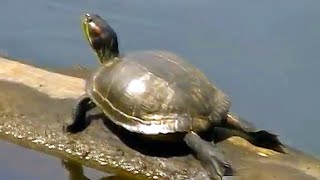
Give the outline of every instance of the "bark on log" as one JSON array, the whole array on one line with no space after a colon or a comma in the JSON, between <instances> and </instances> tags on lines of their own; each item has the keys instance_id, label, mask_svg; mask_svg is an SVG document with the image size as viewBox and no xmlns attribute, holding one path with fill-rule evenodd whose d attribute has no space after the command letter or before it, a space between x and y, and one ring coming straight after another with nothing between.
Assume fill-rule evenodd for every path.
<instances>
[{"instance_id":1,"label":"bark on log","mask_svg":"<svg viewBox=\"0 0 320 180\"><path fill-rule=\"evenodd\" d=\"M73 159L85 165L104 171L112 171L139 179L148 177L158 179L208 179L206 173L197 160L191 155L171 147L162 145L154 149L150 148L145 149L143 141L108 122L103 116L97 115L95 119L85 131L72 135L67 135L62 132L62 126L71 122L71 111L75 98L84 93L84 79L73 77L51 72L4 58L0 58L0 137L8 141L62 158ZM233 137L217 144L236 170L238 176L233 179L258 179L262 180L279 179L320 179L320 160L289 147L285 148L288 154L282 154L269 150L257 147L238 137ZM152 150L159 150L163 155L152 154Z\"/></svg>"}]
</instances>

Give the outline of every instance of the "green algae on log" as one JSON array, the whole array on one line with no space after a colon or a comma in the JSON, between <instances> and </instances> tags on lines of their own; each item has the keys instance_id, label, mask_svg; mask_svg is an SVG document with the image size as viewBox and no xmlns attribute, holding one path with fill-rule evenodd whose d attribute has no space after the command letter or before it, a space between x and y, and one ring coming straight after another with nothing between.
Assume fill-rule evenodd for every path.
<instances>
[{"instance_id":1,"label":"green algae on log","mask_svg":"<svg viewBox=\"0 0 320 180\"><path fill-rule=\"evenodd\" d=\"M65 159L71 159L93 168L109 172L118 173L128 177L139 179L151 178L156 179L208 179L206 173L197 160L187 153L159 156L138 150L140 146L146 145L118 127L107 128L110 124L100 115L94 116L96 120L92 121L91 125L83 132L72 135L62 133L62 127L71 121L71 111L76 98L84 93L84 86L85 82L83 79L51 72L4 58L0 58L0 137L5 140ZM286 148L287 154L282 154L269 150L256 147L238 137L233 137L216 144L221 150L236 170L238 175L233 179L297 179L320 179L320 160L291 148ZM161 146L160 151L171 151L172 149ZM133 146L127 143L126 138L136 142Z\"/></svg>"}]
</instances>

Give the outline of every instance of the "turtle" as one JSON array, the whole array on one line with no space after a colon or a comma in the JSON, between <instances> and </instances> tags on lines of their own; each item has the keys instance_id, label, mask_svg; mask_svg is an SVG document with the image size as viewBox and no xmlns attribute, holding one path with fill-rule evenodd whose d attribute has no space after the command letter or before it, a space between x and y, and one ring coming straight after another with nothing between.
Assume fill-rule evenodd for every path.
<instances>
[{"instance_id":1,"label":"turtle","mask_svg":"<svg viewBox=\"0 0 320 180\"><path fill-rule=\"evenodd\" d=\"M271 144L276 147L282 145L277 136L264 130L258 131L252 126L244 121L239 120L229 113L230 105L230 99L223 91L219 89L197 68L176 54L162 50L149 50L134 52L123 55L119 53L118 38L116 33L106 20L96 14L86 14L81 22L86 39L100 61L100 65L86 82L86 93L79 98L73 110L73 122L66 126L65 130L70 133L77 133L77 127L81 126L86 123L86 113L93 108L98 107L108 119L118 126L122 127L129 132L140 134L144 137L155 139L159 137L159 141L179 141L184 142L206 170L210 178L220 180L224 176L233 175L234 171L231 165L214 144L201 136L202 133L213 131L214 127L228 128L246 133L253 139L261 142L256 144ZM181 134L176 136L173 134Z\"/></svg>"}]
</instances>

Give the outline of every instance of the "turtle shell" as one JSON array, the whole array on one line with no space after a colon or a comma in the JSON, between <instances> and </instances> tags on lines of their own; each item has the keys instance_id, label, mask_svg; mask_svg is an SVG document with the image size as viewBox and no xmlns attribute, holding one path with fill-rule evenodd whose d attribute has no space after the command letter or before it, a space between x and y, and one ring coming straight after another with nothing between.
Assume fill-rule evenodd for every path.
<instances>
[{"instance_id":1,"label":"turtle shell","mask_svg":"<svg viewBox=\"0 0 320 180\"><path fill-rule=\"evenodd\" d=\"M230 103L228 98L222 91L218 89L209 81L205 75L196 68L179 57L171 53L163 51L144 51L129 54L119 59L115 59L106 64L98 68L88 81L86 87L87 93L91 99L105 114L112 121L130 131L145 134L151 135L193 131L196 132L201 132L206 130L210 127L220 123L222 118L226 116L228 112Z\"/></svg>"}]
</instances>

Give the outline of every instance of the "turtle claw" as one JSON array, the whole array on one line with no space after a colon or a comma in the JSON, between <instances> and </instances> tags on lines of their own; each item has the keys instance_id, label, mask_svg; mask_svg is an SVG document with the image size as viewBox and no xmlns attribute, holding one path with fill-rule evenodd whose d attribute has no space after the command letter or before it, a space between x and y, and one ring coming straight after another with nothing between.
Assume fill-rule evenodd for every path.
<instances>
[{"instance_id":1,"label":"turtle claw","mask_svg":"<svg viewBox=\"0 0 320 180\"><path fill-rule=\"evenodd\" d=\"M76 132L76 128L71 126L72 125L64 124L62 126L62 132L68 135L73 134Z\"/></svg>"},{"instance_id":2,"label":"turtle claw","mask_svg":"<svg viewBox=\"0 0 320 180\"><path fill-rule=\"evenodd\" d=\"M214 180L221 180L226 176L232 176L236 173L235 172L229 163L223 159L222 155L220 151L218 151L218 149L211 146L210 150L207 151L210 156L207 160L201 162L207 171L210 178Z\"/></svg>"},{"instance_id":3,"label":"turtle claw","mask_svg":"<svg viewBox=\"0 0 320 180\"><path fill-rule=\"evenodd\" d=\"M222 180L234 180L235 179L234 176L226 176L222 177Z\"/></svg>"},{"instance_id":4,"label":"turtle claw","mask_svg":"<svg viewBox=\"0 0 320 180\"><path fill-rule=\"evenodd\" d=\"M204 140L198 135L192 132L191 132L186 135L184 139L186 143L193 151L196 157L201 163L206 170L208 174L209 177L214 180L221 180L225 176L230 176L234 175L234 171L231 166L224 158L221 152L209 142L208 142Z\"/></svg>"},{"instance_id":5,"label":"turtle claw","mask_svg":"<svg viewBox=\"0 0 320 180\"><path fill-rule=\"evenodd\" d=\"M68 133L67 126L68 125L64 124L62 126L62 132L64 133Z\"/></svg>"},{"instance_id":6,"label":"turtle claw","mask_svg":"<svg viewBox=\"0 0 320 180\"><path fill-rule=\"evenodd\" d=\"M75 128L70 125L64 124L62 127L62 131L67 134L71 134L75 133L76 129L75 131Z\"/></svg>"}]
</instances>

